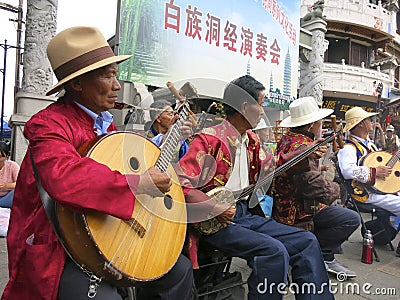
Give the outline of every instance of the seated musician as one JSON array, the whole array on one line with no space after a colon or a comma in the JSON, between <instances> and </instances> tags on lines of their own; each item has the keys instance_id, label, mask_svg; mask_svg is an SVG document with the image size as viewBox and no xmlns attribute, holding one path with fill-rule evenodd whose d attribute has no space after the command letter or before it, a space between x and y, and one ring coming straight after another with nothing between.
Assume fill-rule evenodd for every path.
<instances>
[{"instance_id":1,"label":"seated musician","mask_svg":"<svg viewBox=\"0 0 400 300\"><path fill-rule=\"evenodd\" d=\"M274 200L273 217L280 223L300 227L302 223L305 228L313 231L319 242L328 273L337 274L344 273L349 277L355 277L356 273L343 267L335 258L335 253L341 253L341 244L360 226L360 217L356 212L340 206L330 206L335 200L340 198L340 188L338 183L325 179L321 172L319 159L327 152L327 146L320 146L316 151L304 159L301 163L301 168L296 165L287 172L274 179L271 190L271 194ZM281 122L279 126L291 128L288 132L283 135L276 148L276 154L285 154L296 152L302 153L301 149L314 143L316 130L322 129L322 119L330 115L334 111L330 109L319 109L313 97L302 97L290 103L290 116Z\"/></svg>"},{"instance_id":2,"label":"seated musician","mask_svg":"<svg viewBox=\"0 0 400 300\"><path fill-rule=\"evenodd\" d=\"M167 100L160 99L154 102L150 106L150 116L152 124L146 134L155 144L159 146L162 144L164 136L172 125L176 122L177 118L177 114L171 105ZM185 122L186 125L183 130L185 134L182 140L179 144L176 150L176 154L175 162L184 155L187 151L189 147L186 138L190 135L191 131L190 129L191 123L188 121Z\"/></svg>"},{"instance_id":3,"label":"seated musician","mask_svg":"<svg viewBox=\"0 0 400 300\"><path fill-rule=\"evenodd\" d=\"M218 186L239 193L251 184L255 183L260 174L265 174L274 170L273 157L261 150L259 138L250 130L256 127L263 113L264 86L248 74L234 80L226 86L223 97L224 109L227 117L218 125L205 129L195 136L186 155L181 158L177 166L177 172L181 179L187 203L189 222L193 223L193 229L189 234L189 252L194 268L198 268L197 255L197 247L200 237L207 243L229 256L244 258L253 270L248 279L249 294L247 299L282 299L283 295L279 292L278 285L285 286L290 264L292 268L292 281L300 286L303 283L314 284L322 290L322 294L297 294L295 299L334 299L328 288L328 278L319 246L315 237L312 233L282 224L250 212L248 208L255 205L239 197L235 207L232 202L224 204L225 196L220 202L204 193L203 188ZM201 224L207 223L208 218L213 218L219 231L205 225L205 231L199 232Z\"/></svg>"},{"instance_id":4,"label":"seated musician","mask_svg":"<svg viewBox=\"0 0 400 300\"><path fill-rule=\"evenodd\" d=\"M70 259L56 235L41 200L34 174L33 161L42 185L54 201L77 213L93 210L124 220L130 220L135 208L136 195L147 194L152 196L169 191L171 184L169 176L153 166L141 175L132 174L124 175L88 157L81 157L78 148L101 134L116 130L116 126L112 123L112 115L107 111L113 108L121 87L117 79L118 63L128 59L130 55L118 56L114 55L106 40L96 27L72 27L57 34L50 42L47 48L47 54L59 82L46 94L51 95L64 88L66 94L55 102L33 116L25 125L24 134L29 143L27 153L22 163L16 187L7 240L8 245L9 279L1 299L32 299L36 300L77 299L88 299L89 286L96 300L121 300L122 298L113 284L105 280L91 282L93 278ZM147 282L139 290L139 299L190 299L192 290L193 274L191 264L185 256L181 255L171 270L159 279Z\"/></svg>"},{"instance_id":5,"label":"seated musician","mask_svg":"<svg viewBox=\"0 0 400 300\"><path fill-rule=\"evenodd\" d=\"M397 216L400 216L400 197L399 192L394 194L378 192L367 187L373 185L377 179L393 180L393 185L399 184L398 177L391 178L392 170L391 166L382 165L375 167L364 166L359 164L360 159L364 156L378 150L369 138L369 134L373 129L373 124L371 117L377 114L367 112L359 107L354 107L347 111L345 115L346 124L344 128L344 132L350 132L345 145L338 153L338 162L340 171L345 181L346 188L350 193L352 198L358 201L373 204L390 212ZM400 241L395 254L400 257Z\"/></svg>"},{"instance_id":6,"label":"seated musician","mask_svg":"<svg viewBox=\"0 0 400 300\"><path fill-rule=\"evenodd\" d=\"M384 165L373 167L359 165L359 161L361 157L377 150L375 146L368 137L369 132L373 130L373 124L370 118L378 113L368 113L360 107L354 107L346 112L345 117L346 124L343 131L350 133L343 148L338 153L338 162L340 170L345 180L347 190L351 191L351 195L355 200L372 204L382 208L400 217L400 196L397 194L391 194L379 193L367 188L370 185L374 185L377 178L389 180L389 177L392 173L392 167ZM400 183L396 176L393 182L394 185Z\"/></svg>"}]
</instances>

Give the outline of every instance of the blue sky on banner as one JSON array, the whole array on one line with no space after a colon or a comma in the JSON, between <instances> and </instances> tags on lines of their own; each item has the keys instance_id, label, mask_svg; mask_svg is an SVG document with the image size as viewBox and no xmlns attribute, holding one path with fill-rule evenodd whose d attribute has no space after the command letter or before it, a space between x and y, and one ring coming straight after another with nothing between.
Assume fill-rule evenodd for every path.
<instances>
[{"instance_id":1,"label":"blue sky on banner","mask_svg":"<svg viewBox=\"0 0 400 300\"><path fill-rule=\"evenodd\" d=\"M107 39L115 35L117 10L117 4L118 0L109 0L100 2L97 0L58 0L57 31L58 32L70 27L83 25L88 26L94 26L100 29ZM15 61L15 49L9 49L7 53L5 96L5 121L9 119L13 110L14 97ZM4 45L4 40L7 39L7 44L16 46L17 24L8 20L10 19L17 19L17 14L0 9L0 43ZM3 2L18 8L19 0L4 0ZM3 69L3 65L4 53L3 48L0 48L0 69ZM26 13L27 0L24 0L24 5L23 12ZM0 82L2 83L2 76ZM0 88L2 90L2 84Z\"/></svg>"}]
</instances>

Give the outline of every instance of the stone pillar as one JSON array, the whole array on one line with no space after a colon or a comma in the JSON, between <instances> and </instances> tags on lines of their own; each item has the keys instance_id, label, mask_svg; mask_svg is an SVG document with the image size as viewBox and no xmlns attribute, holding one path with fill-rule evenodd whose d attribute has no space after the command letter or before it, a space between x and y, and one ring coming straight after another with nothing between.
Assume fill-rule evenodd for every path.
<instances>
[{"instance_id":1,"label":"stone pillar","mask_svg":"<svg viewBox=\"0 0 400 300\"><path fill-rule=\"evenodd\" d=\"M26 151L28 144L23 135L23 127L31 116L51 103L55 101L56 97L48 97L44 95L48 91L52 85L53 73L46 54L46 49L49 41L56 34L56 19L58 0L28 0L27 4L25 40L23 62L23 75L22 88L16 95L16 112L11 118L10 122L13 130L12 137L12 157L16 162L21 163Z\"/></svg>"},{"instance_id":2,"label":"stone pillar","mask_svg":"<svg viewBox=\"0 0 400 300\"><path fill-rule=\"evenodd\" d=\"M315 18L303 23L302 27L312 33L311 42L312 50L300 56L300 68L299 91L299 97L310 96L314 97L318 104L321 106L323 97L323 78L322 76L323 72L324 54L328 46L328 41L325 40L325 35L327 23L321 18ZM307 51L305 48L303 51Z\"/></svg>"}]
</instances>

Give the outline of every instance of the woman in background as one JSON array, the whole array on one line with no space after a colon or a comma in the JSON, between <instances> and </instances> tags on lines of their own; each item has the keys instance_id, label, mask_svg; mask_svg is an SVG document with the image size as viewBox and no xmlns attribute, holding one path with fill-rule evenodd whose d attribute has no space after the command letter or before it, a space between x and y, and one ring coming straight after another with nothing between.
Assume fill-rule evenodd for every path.
<instances>
[{"instance_id":1,"label":"woman in background","mask_svg":"<svg viewBox=\"0 0 400 300\"><path fill-rule=\"evenodd\" d=\"M18 174L20 167L16 162L9 160L10 151L8 145L4 141L0 141L0 207L7 208L11 208L12 203L14 194L14 191Z\"/></svg>"}]
</instances>

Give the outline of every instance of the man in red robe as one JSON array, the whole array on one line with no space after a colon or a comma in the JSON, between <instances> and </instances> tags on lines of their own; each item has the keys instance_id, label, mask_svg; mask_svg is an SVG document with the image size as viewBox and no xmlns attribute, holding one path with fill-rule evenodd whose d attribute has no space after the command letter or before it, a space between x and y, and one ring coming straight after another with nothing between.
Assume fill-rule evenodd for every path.
<instances>
[{"instance_id":1,"label":"man in red robe","mask_svg":"<svg viewBox=\"0 0 400 300\"><path fill-rule=\"evenodd\" d=\"M249 294L247 299L283 299L283 294L279 287L285 287L289 266L292 265L292 281L300 287L304 284L314 285L318 291L301 294L296 294L296 299L334 299L328 288L329 282L318 243L314 235L308 232L279 223L248 211L254 206L254 197L250 197L249 202L244 198L239 197L235 203L225 203L216 201L203 192L204 188L219 186L239 194L266 174L273 170L273 157L260 149L260 139L250 129L255 128L263 113L264 87L260 82L247 75L236 79L227 85L224 91L223 101L226 118L221 124L206 129L196 135L191 143L188 151L178 162L178 170L188 205L188 217L194 229L190 234L190 254L193 265L197 267L196 245L199 238L228 255L243 258L253 270L248 279ZM210 217L216 217L221 229L208 235L198 235L195 230Z\"/></svg>"},{"instance_id":2,"label":"man in red robe","mask_svg":"<svg viewBox=\"0 0 400 300\"><path fill-rule=\"evenodd\" d=\"M64 89L66 94L56 102L34 115L25 125L24 134L29 143L28 151L22 163L16 187L7 240L8 245L9 281L2 296L2 300L13 299L50 300L63 299L87 299L90 287L98 300L122 300L115 286L104 280L90 286L90 277L69 258L53 229L40 198L31 159L34 163L43 188L53 200L68 209L78 213L93 210L125 220L130 220L135 208L136 195L141 194L157 195L170 189L171 181L168 175L153 166L141 175L130 174L125 175L87 157L81 157L78 148L103 133L116 130L109 109L113 108L121 87L117 79L118 64L131 56L115 56L104 37L96 27L74 27L62 31L51 40L46 50L53 69L59 81L47 94L50 95ZM189 261L181 255L173 268L160 279L149 282L141 289L143 299L190 299L193 279L192 269Z\"/></svg>"}]
</instances>

